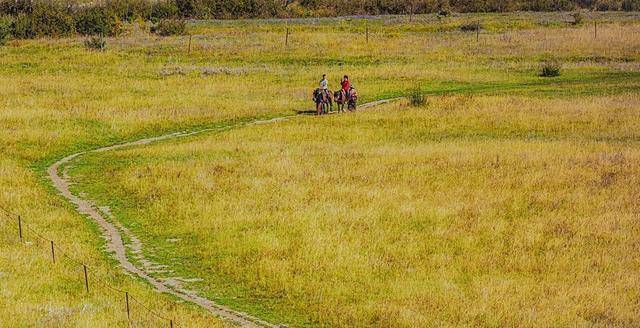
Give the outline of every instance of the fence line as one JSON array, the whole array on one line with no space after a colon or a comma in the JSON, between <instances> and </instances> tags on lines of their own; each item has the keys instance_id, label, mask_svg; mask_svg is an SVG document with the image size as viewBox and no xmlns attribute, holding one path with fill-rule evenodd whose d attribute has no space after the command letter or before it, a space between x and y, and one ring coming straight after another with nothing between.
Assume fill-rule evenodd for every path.
<instances>
[{"instance_id":1,"label":"fence line","mask_svg":"<svg viewBox=\"0 0 640 328\"><path fill-rule=\"evenodd\" d=\"M52 265L62 264L61 261L65 259L82 268L83 275L79 279L85 288L85 294L87 295L97 287L107 291L111 294L121 298L123 302L123 311L127 312L127 319L130 326L136 326L136 322L130 318L133 316L131 304L135 303L139 308L143 310L136 314L144 314L147 320L150 318L163 322L162 325L170 328L177 327L176 321L160 314L143 303L128 292L115 287L108 283L106 279L94 274L94 270L88 270L95 267L87 264L72 256L70 252L62 248L51 239L47 238L41 233L29 226L21 216L0 205L0 217L13 225L15 224L19 231L20 243L27 244L25 232L31 232L37 241L38 245L51 245ZM56 256L58 260L56 263Z\"/></svg>"}]
</instances>

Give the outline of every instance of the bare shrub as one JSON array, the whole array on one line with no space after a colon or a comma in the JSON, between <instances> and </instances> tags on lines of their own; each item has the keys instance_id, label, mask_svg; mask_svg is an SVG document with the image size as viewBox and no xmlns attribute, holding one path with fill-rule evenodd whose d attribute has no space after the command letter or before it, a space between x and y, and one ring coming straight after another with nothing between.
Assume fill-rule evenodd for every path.
<instances>
[{"instance_id":1,"label":"bare shrub","mask_svg":"<svg viewBox=\"0 0 640 328\"><path fill-rule=\"evenodd\" d=\"M94 50L98 50L102 51L104 50L106 46L106 42L103 36L92 36L84 41L84 44L87 49Z\"/></svg>"},{"instance_id":2,"label":"bare shrub","mask_svg":"<svg viewBox=\"0 0 640 328\"><path fill-rule=\"evenodd\" d=\"M583 23L584 18L583 14L579 12L576 12L572 14L573 20L571 23L573 25L579 25Z\"/></svg>"},{"instance_id":3,"label":"bare shrub","mask_svg":"<svg viewBox=\"0 0 640 328\"><path fill-rule=\"evenodd\" d=\"M425 96L423 92L419 87L415 87L415 88L411 90L409 98L410 100L411 105L417 107L424 105L426 102Z\"/></svg>"},{"instance_id":4,"label":"bare shrub","mask_svg":"<svg viewBox=\"0 0 640 328\"><path fill-rule=\"evenodd\" d=\"M550 60L551 61L546 61L541 64L541 66L539 76L544 77L556 77L560 75L561 68L561 64L560 63L556 61Z\"/></svg>"}]
</instances>

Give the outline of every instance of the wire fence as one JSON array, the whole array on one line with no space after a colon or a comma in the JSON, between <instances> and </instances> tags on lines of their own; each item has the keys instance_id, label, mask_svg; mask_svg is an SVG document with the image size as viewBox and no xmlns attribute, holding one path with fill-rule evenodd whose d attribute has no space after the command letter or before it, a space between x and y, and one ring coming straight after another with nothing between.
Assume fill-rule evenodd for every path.
<instances>
[{"instance_id":1,"label":"wire fence","mask_svg":"<svg viewBox=\"0 0 640 328\"><path fill-rule=\"evenodd\" d=\"M105 292L121 302L122 306L122 313L129 327L145 327L152 326L173 328L178 326L174 320L152 309L151 307L132 295L127 291L119 289L112 284L105 278L98 275L96 267L80 260L71 254L73 253L61 247L53 240L47 237L42 233L34 229L19 215L0 205L0 218L12 225L16 230L20 243L24 244L28 243L38 245L45 249L51 259L52 266L64 262L75 267L78 273L78 281L83 284L84 293L88 296L97 293L97 290L104 294ZM28 240L27 235L33 237Z\"/></svg>"}]
</instances>

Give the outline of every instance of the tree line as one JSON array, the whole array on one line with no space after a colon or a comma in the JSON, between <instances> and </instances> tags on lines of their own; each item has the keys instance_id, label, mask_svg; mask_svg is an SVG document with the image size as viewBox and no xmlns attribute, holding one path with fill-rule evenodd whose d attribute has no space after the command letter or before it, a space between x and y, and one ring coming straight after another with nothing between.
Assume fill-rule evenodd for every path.
<instances>
[{"instance_id":1,"label":"tree line","mask_svg":"<svg viewBox=\"0 0 640 328\"><path fill-rule=\"evenodd\" d=\"M313 17L357 15L363 15L439 13L443 15L453 12L497 12L520 11L565 11L579 9L586 9L606 11L618 10L633 11L640 10L640 0L107 0L90 2L86 0L0 0L0 37L3 32L17 38L32 38L42 36L67 36L76 33L84 35L117 35L122 29L122 25L124 21L142 20L157 23L168 20L199 19L268 18Z\"/></svg>"}]
</instances>

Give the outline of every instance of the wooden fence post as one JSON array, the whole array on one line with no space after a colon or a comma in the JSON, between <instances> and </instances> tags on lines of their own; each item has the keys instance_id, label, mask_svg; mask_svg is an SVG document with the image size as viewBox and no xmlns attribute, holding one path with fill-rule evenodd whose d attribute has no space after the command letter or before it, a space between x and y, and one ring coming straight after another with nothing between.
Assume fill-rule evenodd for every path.
<instances>
[{"instance_id":1,"label":"wooden fence post","mask_svg":"<svg viewBox=\"0 0 640 328\"><path fill-rule=\"evenodd\" d=\"M23 240L23 235L22 228L21 217L22 216L18 215L18 222L19 232L19 236L21 243Z\"/></svg>"},{"instance_id":2,"label":"wooden fence post","mask_svg":"<svg viewBox=\"0 0 640 328\"><path fill-rule=\"evenodd\" d=\"M127 318L129 322L130 320L130 312L129 301L129 297L128 292L125 292L125 298L126 306Z\"/></svg>"},{"instance_id":3,"label":"wooden fence post","mask_svg":"<svg viewBox=\"0 0 640 328\"><path fill-rule=\"evenodd\" d=\"M55 256L54 243L51 239L50 243L51 247L51 250L52 260L55 265Z\"/></svg>"},{"instance_id":4,"label":"wooden fence post","mask_svg":"<svg viewBox=\"0 0 640 328\"><path fill-rule=\"evenodd\" d=\"M85 283L85 289L88 294L89 291L88 279L87 266L83 264L84 275Z\"/></svg>"},{"instance_id":5,"label":"wooden fence post","mask_svg":"<svg viewBox=\"0 0 640 328\"><path fill-rule=\"evenodd\" d=\"M476 42L479 42L479 35L480 27L479 24L476 30Z\"/></svg>"},{"instance_id":6,"label":"wooden fence post","mask_svg":"<svg viewBox=\"0 0 640 328\"><path fill-rule=\"evenodd\" d=\"M289 30L289 29L290 28L286 27L285 45L286 46L288 46Z\"/></svg>"},{"instance_id":7,"label":"wooden fence post","mask_svg":"<svg viewBox=\"0 0 640 328\"><path fill-rule=\"evenodd\" d=\"M366 42L368 45L369 39L369 28L367 23L366 28Z\"/></svg>"},{"instance_id":8,"label":"wooden fence post","mask_svg":"<svg viewBox=\"0 0 640 328\"><path fill-rule=\"evenodd\" d=\"M594 21L594 39L597 39L597 21Z\"/></svg>"},{"instance_id":9,"label":"wooden fence post","mask_svg":"<svg viewBox=\"0 0 640 328\"><path fill-rule=\"evenodd\" d=\"M190 55L191 49L192 37L191 33L189 36L188 48L188 52Z\"/></svg>"},{"instance_id":10,"label":"wooden fence post","mask_svg":"<svg viewBox=\"0 0 640 328\"><path fill-rule=\"evenodd\" d=\"M173 320L170 320L170 328L173 328Z\"/></svg>"}]
</instances>

